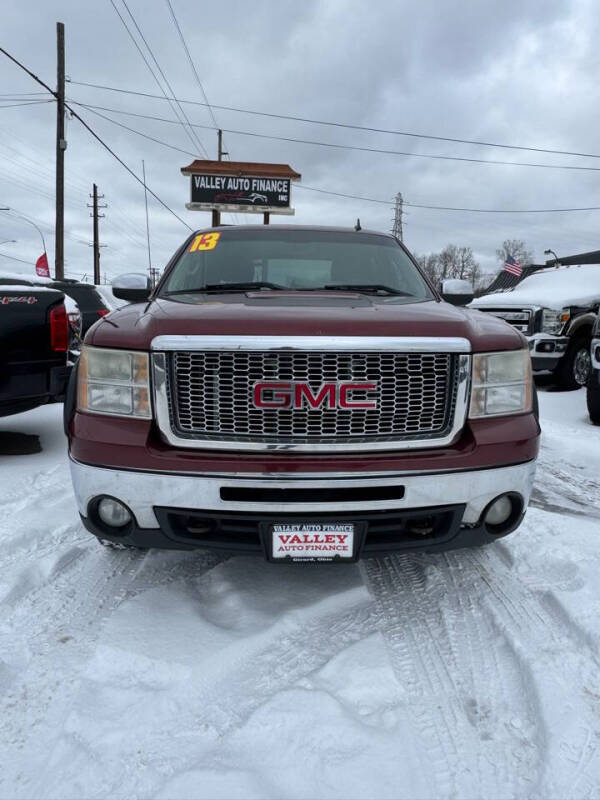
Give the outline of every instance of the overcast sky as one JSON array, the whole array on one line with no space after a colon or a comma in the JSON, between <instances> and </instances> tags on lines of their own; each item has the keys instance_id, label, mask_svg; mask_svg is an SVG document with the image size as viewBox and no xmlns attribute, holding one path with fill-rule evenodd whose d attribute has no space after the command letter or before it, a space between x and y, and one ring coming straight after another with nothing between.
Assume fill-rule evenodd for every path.
<instances>
[{"instance_id":1,"label":"overcast sky","mask_svg":"<svg viewBox=\"0 0 600 800\"><path fill-rule=\"evenodd\" d=\"M473 1L332 0L171 0L208 98L212 104L426 134L600 154L598 89L600 22L597 3L560 0ZM346 150L226 133L223 140L233 160L285 162L302 174L302 185L293 187L294 222L351 225L359 216L363 227L390 230L393 196L400 190L408 203L512 210L600 205L600 172L472 163ZM53 87L56 79L56 20L66 23L66 73L73 80L156 94L161 93L109 0L1 0L0 43ZM109 204L100 223L102 271L109 276L147 268L143 188L74 120L67 120L65 253L67 274L77 278L92 271L92 224L86 204L95 181ZM0 203L31 216L43 226L53 268L55 107L52 103L7 108L42 88L0 54ZM471 246L486 272L496 268L495 250L505 238L524 238L540 261L547 247L561 255L600 248L600 211L546 214L481 214L405 208L405 242L413 252L431 252L451 243ZM193 228L211 224L208 213L185 211L190 186L179 169L201 154L181 125L106 112L101 113L188 153L156 144L77 107L82 116L137 174L144 158L148 185ZM519 151L364 132L213 109L217 122L224 129L407 152L600 168L600 159ZM178 98L204 101L172 22L166 0L127 0L129 7ZM0 252L30 264L0 256L0 271L30 272L42 246L35 229L0 212L0 240L17 239L0 247ZM176 120L167 101L69 84L66 90L72 101ZM161 268L189 231L150 198L150 223L153 265ZM391 206L314 193L301 186L388 200ZM213 126L207 107L184 105L190 122ZM216 132L207 128L196 131L211 157L216 157ZM113 0L132 28L123 0ZM237 215L239 220L254 223L261 217Z\"/></svg>"}]
</instances>

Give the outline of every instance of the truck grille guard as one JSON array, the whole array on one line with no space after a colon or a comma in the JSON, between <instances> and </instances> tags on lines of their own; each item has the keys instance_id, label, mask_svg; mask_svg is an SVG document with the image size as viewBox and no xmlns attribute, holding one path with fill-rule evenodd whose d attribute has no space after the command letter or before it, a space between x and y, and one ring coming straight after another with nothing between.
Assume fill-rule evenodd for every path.
<instances>
[{"instance_id":1,"label":"truck grille guard","mask_svg":"<svg viewBox=\"0 0 600 800\"><path fill-rule=\"evenodd\" d=\"M445 446L453 442L466 422L471 372L470 342L463 338L413 337L340 337L158 336L152 342L152 358L155 416L161 434L170 445L185 448L239 451L342 452L409 449ZM303 381L316 393L325 382L368 381L376 385L377 408L323 408L257 408L253 406L253 387L260 381ZM367 399L359 389L355 400Z\"/></svg>"}]
</instances>

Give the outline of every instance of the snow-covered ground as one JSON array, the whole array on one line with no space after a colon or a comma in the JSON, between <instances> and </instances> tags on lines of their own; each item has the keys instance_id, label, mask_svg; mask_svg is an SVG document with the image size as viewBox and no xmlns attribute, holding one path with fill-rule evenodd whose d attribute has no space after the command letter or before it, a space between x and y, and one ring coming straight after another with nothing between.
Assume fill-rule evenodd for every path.
<instances>
[{"instance_id":1,"label":"snow-covered ground","mask_svg":"<svg viewBox=\"0 0 600 800\"><path fill-rule=\"evenodd\" d=\"M59 405L0 420L0 443L9 431L41 435L42 453L0 457L0 798L599 798L600 788L600 429L588 424L583 393L540 392L544 440L533 504L520 531L491 547L436 556L404 555L368 560L353 566L269 565L258 559L197 553L108 551L98 546L80 526L70 488Z\"/></svg>"}]
</instances>

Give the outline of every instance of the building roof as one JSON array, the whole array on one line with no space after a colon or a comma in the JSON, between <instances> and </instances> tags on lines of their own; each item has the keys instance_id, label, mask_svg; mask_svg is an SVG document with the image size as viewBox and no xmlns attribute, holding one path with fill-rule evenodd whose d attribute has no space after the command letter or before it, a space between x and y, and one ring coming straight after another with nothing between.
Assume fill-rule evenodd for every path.
<instances>
[{"instance_id":1,"label":"building roof","mask_svg":"<svg viewBox=\"0 0 600 800\"><path fill-rule=\"evenodd\" d=\"M189 175L207 173L211 174L237 177L242 175L251 177L272 178L279 178L295 180L301 180L301 175L286 164L277 164L248 162L201 160L197 159L187 166L181 168L182 175Z\"/></svg>"},{"instance_id":2,"label":"building roof","mask_svg":"<svg viewBox=\"0 0 600 800\"><path fill-rule=\"evenodd\" d=\"M546 262L546 265L554 266L555 265L573 265L596 264L600 264L600 250L594 251L577 254L571 256L561 257L557 260L553 259Z\"/></svg>"}]
</instances>

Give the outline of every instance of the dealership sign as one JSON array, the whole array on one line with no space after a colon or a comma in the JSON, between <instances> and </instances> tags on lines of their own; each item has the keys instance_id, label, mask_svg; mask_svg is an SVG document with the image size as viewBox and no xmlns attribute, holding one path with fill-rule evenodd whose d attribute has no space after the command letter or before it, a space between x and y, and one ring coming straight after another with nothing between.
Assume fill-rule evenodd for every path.
<instances>
[{"instance_id":1,"label":"dealership sign","mask_svg":"<svg viewBox=\"0 0 600 800\"><path fill-rule=\"evenodd\" d=\"M290 205L290 180L249 177L232 177L213 175L193 175L191 181L191 204L199 203L208 204L212 207L220 205L249 205L261 212L267 207L288 209Z\"/></svg>"},{"instance_id":2,"label":"dealership sign","mask_svg":"<svg viewBox=\"0 0 600 800\"><path fill-rule=\"evenodd\" d=\"M190 202L186 204L187 209L198 210L241 211L245 213L280 214L294 215L295 211L291 206L291 182L302 177L287 165L221 161L206 161L196 160L187 167L182 168L182 173L190 178Z\"/></svg>"}]
</instances>

